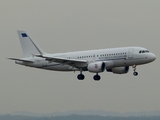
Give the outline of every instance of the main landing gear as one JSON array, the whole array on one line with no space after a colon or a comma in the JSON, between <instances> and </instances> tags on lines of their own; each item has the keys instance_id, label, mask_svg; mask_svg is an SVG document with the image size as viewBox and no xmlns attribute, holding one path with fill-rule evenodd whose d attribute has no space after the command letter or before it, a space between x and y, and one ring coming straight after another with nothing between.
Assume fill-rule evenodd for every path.
<instances>
[{"instance_id":1,"label":"main landing gear","mask_svg":"<svg viewBox=\"0 0 160 120\"><path fill-rule=\"evenodd\" d=\"M95 81L99 81L101 78L98 74L97 72L97 74L93 76L93 78Z\"/></svg>"},{"instance_id":2,"label":"main landing gear","mask_svg":"<svg viewBox=\"0 0 160 120\"><path fill-rule=\"evenodd\" d=\"M85 77L81 72L77 77L78 80L84 80Z\"/></svg>"},{"instance_id":3,"label":"main landing gear","mask_svg":"<svg viewBox=\"0 0 160 120\"><path fill-rule=\"evenodd\" d=\"M84 80L85 76L82 74L82 70L78 76L77 74L77 79L80 80ZM97 72L97 74L93 76L93 78L95 81L99 81L101 78L98 74Z\"/></svg>"},{"instance_id":4,"label":"main landing gear","mask_svg":"<svg viewBox=\"0 0 160 120\"><path fill-rule=\"evenodd\" d=\"M79 75L77 77L78 80L84 80L85 76L82 74L82 70L81 70Z\"/></svg>"},{"instance_id":5,"label":"main landing gear","mask_svg":"<svg viewBox=\"0 0 160 120\"><path fill-rule=\"evenodd\" d=\"M132 67L134 72L133 73L134 76L137 76L138 74L138 72L136 72L136 65L133 65Z\"/></svg>"}]
</instances>

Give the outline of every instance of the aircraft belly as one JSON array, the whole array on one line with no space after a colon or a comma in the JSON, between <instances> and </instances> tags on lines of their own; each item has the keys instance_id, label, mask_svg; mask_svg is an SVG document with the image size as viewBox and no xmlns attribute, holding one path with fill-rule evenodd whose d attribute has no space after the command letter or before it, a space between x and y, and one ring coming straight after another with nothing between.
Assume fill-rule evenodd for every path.
<instances>
[{"instance_id":1,"label":"aircraft belly","mask_svg":"<svg viewBox=\"0 0 160 120\"><path fill-rule=\"evenodd\" d=\"M126 60L113 60L114 64L114 67L124 66L126 64Z\"/></svg>"},{"instance_id":2,"label":"aircraft belly","mask_svg":"<svg viewBox=\"0 0 160 120\"><path fill-rule=\"evenodd\" d=\"M126 64L129 66L135 65L139 65L144 64L144 60L142 59L138 59L134 58L136 59L130 59L126 60Z\"/></svg>"},{"instance_id":3,"label":"aircraft belly","mask_svg":"<svg viewBox=\"0 0 160 120\"><path fill-rule=\"evenodd\" d=\"M51 70L62 71L71 71L73 70L69 69L69 65L58 65L56 66L49 66L45 69Z\"/></svg>"},{"instance_id":4,"label":"aircraft belly","mask_svg":"<svg viewBox=\"0 0 160 120\"><path fill-rule=\"evenodd\" d=\"M55 64L51 64L44 66L43 65L43 69L51 70L60 71L73 71L75 70L70 68L72 67L68 65L64 65L57 63Z\"/></svg>"},{"instance_id":5,"label":"aircraft belly","mask_svg":"<svg viewBox=\"0 0 160 120\"><path fill-rule=\"evenodd\" d=\"M114 66L116 67L127 66L131 66L136 64L134 60L128 59L126 60L114 60ZM140 62L140 61L139 60L139 62ZM138 64L137 63L137 65L138 65Z\"/></svg>"}]
</instances>

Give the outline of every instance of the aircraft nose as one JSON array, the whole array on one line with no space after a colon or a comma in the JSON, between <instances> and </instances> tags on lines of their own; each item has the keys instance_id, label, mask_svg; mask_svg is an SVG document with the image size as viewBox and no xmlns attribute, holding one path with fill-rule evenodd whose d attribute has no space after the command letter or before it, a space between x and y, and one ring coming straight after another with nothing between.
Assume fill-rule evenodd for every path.
<instances>
[{"instance_id":1,"label":"aircraft nose","mask_svg":"<svg viewBox=\"0 0 160 120\"><path fill-rule=\"evenodd\" d=\"M156 55L152 53L150 56L151 61L154 61L156 59Z\"/></svg>"}]
</instances>

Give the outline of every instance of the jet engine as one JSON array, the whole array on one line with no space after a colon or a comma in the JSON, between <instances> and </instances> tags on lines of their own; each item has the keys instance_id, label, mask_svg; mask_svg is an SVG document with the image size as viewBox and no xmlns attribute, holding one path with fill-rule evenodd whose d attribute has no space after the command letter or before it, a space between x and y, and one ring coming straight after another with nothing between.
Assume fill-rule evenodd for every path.
<instances>
[{"instance_id":1,"label":"jet engine","mask_svg":"<svg viewBox=\"0 0 160 120\"><path fill-rule=\"evenodd\" d=\"M88 71L91 72L96 73L103 72L104 71L106 67L105 68L105 63L101 61L96 62L90 63L89 63L87 67Z\"/></svg>"},{"instance_id":2,"label":"jet engine","mask_svg":"<svg viewBox=\"0 0 160 120\"><path fill-rule=\"evenodd\" d=\"M116 74L123 74L128 73L129 69L129 66L125 66L127 67L115 67L111 69L107 69L107 72L112 72Z\"/></svg>"}]
</instances>

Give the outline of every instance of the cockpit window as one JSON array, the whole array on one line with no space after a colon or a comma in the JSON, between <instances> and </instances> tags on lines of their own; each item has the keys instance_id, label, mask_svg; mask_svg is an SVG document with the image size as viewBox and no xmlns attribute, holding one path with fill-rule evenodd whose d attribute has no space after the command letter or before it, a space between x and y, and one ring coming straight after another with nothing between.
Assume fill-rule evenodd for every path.
<instances>
[{"instance_id":1,"label":"cockpit window","mask_svg":"<svg viewBox=\"0 0 160 120\"><path fill-rule=\"evenodd\" d=\"M149 51L147 50L140 50L139 53L149 53Z\"/></svg>"}]
</instances>

